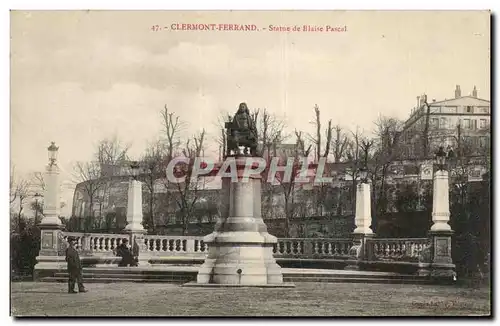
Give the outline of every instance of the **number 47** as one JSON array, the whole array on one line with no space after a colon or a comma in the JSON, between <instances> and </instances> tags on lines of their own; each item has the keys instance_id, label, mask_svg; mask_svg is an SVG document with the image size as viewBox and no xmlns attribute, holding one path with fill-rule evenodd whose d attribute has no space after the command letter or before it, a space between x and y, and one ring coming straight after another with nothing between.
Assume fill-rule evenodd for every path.
<instances>
[{"instance_id":1,"label":"number 47","mask_svg":"<svg viewBox=\"0 0 500 326\"><path fill-rule=\"evenodd\" d=\"M151 28L152 31L159 31L160 28L159 25L153 25Z\"/></svg>"}]
</instances>

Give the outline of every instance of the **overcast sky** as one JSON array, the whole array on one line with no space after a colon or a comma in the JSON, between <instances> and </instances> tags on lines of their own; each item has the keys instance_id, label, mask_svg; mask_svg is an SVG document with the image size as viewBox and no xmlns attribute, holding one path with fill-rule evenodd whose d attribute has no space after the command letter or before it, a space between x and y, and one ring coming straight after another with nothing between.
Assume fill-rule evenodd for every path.
<instances>
[{"instance_id":1,"label":"overcast sky","mask_svg":"<svg viewBox=\"0 0 500 326\"><path fill-rule=\"evenodd\" d=\"M406 119L418 96L425 91L430 99L453 98L455 85L460 84L464 95L469 94L475 84L481 98L490 99L490 29L488 12L231 12L171 12L159 11L127 12L123 11L17 12L11 13L11 160L20 172L41 171L47 161L46 149L51 140L60 145L60 159L63 170L70 174L74 161L91 159L95 145L100 139L115 134L124 141L132 143L131 155L139 156L148 141L158 137L161 128L160 113L165 104L189 123L185 133L190 134L204 128L215 138L214 122L220 111L235 111L240 102L245 101L250 108L260 107L285 117L290 129L312 130L308 123L313 117L315 103L321 107L324 124L329 119L348 128L373 129L373 121L381 114ZM311 25L347 26L347 32L290 33L265 31L253 32L191 31L151 30L152 25L169 26L173 23L226 23L255 24L261 29L271 24L280 26Z\"/></svg>"}]
</instances>

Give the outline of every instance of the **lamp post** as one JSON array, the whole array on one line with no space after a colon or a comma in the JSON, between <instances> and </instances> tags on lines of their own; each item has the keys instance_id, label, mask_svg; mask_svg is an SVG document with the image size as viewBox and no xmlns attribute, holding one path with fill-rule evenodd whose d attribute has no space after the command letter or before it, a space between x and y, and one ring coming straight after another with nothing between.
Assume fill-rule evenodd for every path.
<instances>
[{"instance_id":1,"label":"lamp post","mask_svg":"<svg viewBox=\"0 0 500 326\"><path fill-rule=\"evenodd\" d=\"M443 147L441 145L438 150L435 154L435 163L437 167L437 171L442 171L446 170L447 153L445 152Z\"/></svg>"},{"instance_id":2,"label":"lamp post","mask_svg":"<svg viewBox=\"0 0 500 326\"><path fill-rule=\"evenodd\" d=\"M130 166L132 179L136 181L138 180L140 166L139 163L140 162L134 161L132 162L131 162Z\"/></svg>"},{"instance_id":3,"label":"lamp post","mask_svg":"<svg viewBox=\"0 0 500 326\"><path fill-rule=\"evenodd\" d=\"M55 144L55 142L51 142L51 144L48 148L49 165L51 166L56 164L56 163L58 152L59 146L58 148Z\"/></svg>"},{"instance_id":4,"label":"lamp post","mask_svg":"<svg viewBox=\"0 0 500 326\"><path fill-rule=\"evenodd\" d=\"M58 151L59 147L52 141L50 145L47 149L48 151L48 163L44 177L45 181L44 197L43 218L40 224L46 226L50 225L55 226L60 226L61 222L58 216L59 194L59 169L57 162Z\"/></svg>"},{"instance_id":5,"label":"lamp post","mask_svg":"<svg viewBox=\"0 0 500 326\"><path fill-rule=\"evenodd\" d=\"M348 264L344 269L351 270L358 270L366 254L366 240L374 236L374 234L371 228L372 221L371 208L371 188L368 179L368 171L366 161L358 171L358 175L360 182L357 184L356 191L355 219L354 220L356 228L353 232L353 245L349 251L349 257Z\"/></svg>"},{"instance_id":6,"label":"lamp post","mask_svg":"<svg viewBox=\"0 0 500 326\"><path fill-rule=\"evenodd\" d=\"M138 257L139 265L148 265L149 258L147 255L143 237L146 232L142 224L143 220L142 197L142 183L139 179L141 165L136 161L130 162L130 171L131 178L129 182L127 212L126 219L127 217L127 224L124 231L130 235L130 242L132 246L138 246L140 252Z\"/></svg>"},{"instance_id":7,"label":"lamp post","mask_svg":"<svg viewBox=\"0 0 500 326\"><path fill-rule=\"evenodd\" d=\"M368 183L368 170L365 164L359 169L358 174L359 178L361 182L361 183L366 184Z\"/></svg>"},{"instance_id":8,"label":"lamp post","mask_svg":"<svg viewBox=\"0 0 500 326\"><path fill-rule=\"evenodd\" d=\"M47 149L48 151L48 162L44 177L45 184L43 206L43 215L39 227L41 231L40 238L40 250L36 259L37 263L35 266L34 279L36 279L48 270L56 270L64 268L66 266L64 249L65 245L62 233L64 226L58 216L58 208L60 200L59 192L60 188L59 179L59 169L57 165L58 148L53 141ZM35 195L36 203L42 196ZM36 217L38 217L38 211Z\"/></svg>"},{"instance_id":9,"label":"lamp post","mask_svg":"<svg viewBox=\"0 0 500 326\"><path fill-rule=\"evenodd\" d=\"M431 261L431 277L439 279L445 279L449 280L455 277L455 268L451 256L451 242L453 231L448 223L450 219L449 187L448 160L453 157L453 152L450 148L447 153L441 145L435 155L436 172L434 172L433 183L433 202L432 219L433 223L429 233L432 242Z\"/></svg>"}]
</instances>

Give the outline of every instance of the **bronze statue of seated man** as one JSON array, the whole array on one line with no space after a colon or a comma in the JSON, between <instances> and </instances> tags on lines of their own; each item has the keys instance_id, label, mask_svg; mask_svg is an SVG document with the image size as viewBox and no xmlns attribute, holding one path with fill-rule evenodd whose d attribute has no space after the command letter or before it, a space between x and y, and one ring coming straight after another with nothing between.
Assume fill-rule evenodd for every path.
<instances>
[{"instance_id":1,"label":"bronze statue of seated man","mask_svg":"<svg viewBox=\"0 0 500 326\"><path fill-rule=\"evenodd\" d=\"M256 126L254 121L250 115L249 110L246 103L241 103L237 112L231 122L227 122L225 126L227 130L227 143L228 153L232 151L237 155L241 154L239 146L244 146L244 154L247 155L249 149L252 156L256 156L257 143L258 143Z\"/></svg>"}]
</instances>

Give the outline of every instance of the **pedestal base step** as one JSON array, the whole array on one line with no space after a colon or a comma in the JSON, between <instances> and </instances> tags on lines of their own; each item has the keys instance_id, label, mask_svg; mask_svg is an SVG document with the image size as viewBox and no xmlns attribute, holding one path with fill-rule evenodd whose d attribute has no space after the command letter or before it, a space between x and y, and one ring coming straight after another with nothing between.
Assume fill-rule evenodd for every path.
<instances>
[{"instance_id":1,"label":"pedestal base step","mask_svg":"<svg viewBox=\"0 0 500 326\"><path fill-rule=\"evenodd\" d=\"M296 284L285 282L286 283L276 284L254 284L256 285L248 284L210 284L212 283L206 284L200 284L196 282L190 282L182 285L182 286L189 287L197 287L214 288L235 287L249 287L270 288L294 288Z\"/></svg>"}]
</instances>

